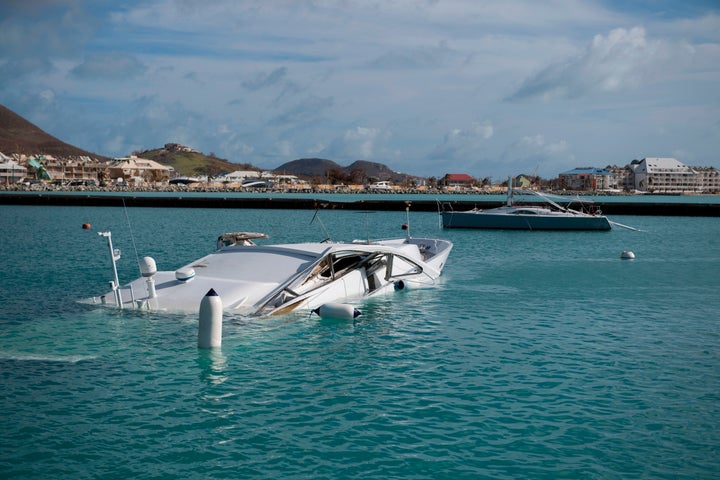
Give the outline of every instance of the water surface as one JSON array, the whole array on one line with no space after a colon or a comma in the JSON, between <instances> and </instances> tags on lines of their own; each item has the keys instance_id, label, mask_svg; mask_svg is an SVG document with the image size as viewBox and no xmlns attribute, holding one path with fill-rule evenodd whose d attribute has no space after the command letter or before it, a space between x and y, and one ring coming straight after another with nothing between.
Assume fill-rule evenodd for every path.
<instances>
[{"instance_id":1,"label":"water surface","mask_svg":"<svg viewBox=\"0 0 720 480\"><path fill-rule=\"evenodd\" d=\"M524 232L440 230L436 213L411 213L411 233L449 238L456 244L441 280L434 289L404 291L357 305L364 313L356 322L325 320L302 312L268 319L226 318L221 351L197 350L197 317L93 309L77 304L74 300L104 292L112 275L105 244L96 232L111 229L115 246L123 250L118 270L122 281L137 277L136 254L154 256L160 269L174 269L212 250L218 233L237 230L264 231L276 242L398 236L406 212L325 211L313 222L309 211L2 206L0 210L2 263L0 289L0 478L379 478L514 478L716 478L720 470L720 328L716 319L720 306L720 221L713 218L613 217L619 222L642 229L641 233L618 228L608 232ZM635 261L620 260L621 251L635 251Z\"/></svg>"}]
</instances>

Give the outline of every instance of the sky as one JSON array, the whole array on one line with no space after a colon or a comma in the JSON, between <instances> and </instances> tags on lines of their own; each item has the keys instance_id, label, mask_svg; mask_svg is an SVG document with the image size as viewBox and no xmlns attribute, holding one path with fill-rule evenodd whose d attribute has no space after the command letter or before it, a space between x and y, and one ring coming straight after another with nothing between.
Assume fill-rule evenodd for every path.
<instances>
[{"instance_id":1,"label":"sky","mask_svg":"<svg viewBox=\"0 0 720 480\"><path fill-rule=\"evenodd\" d=\"M673 157L688 165L720 167L720 0L542 0L1 0L0 5L0 103L67 143L104 156L119 157L176 142L234 162L272 169L297 158L321 157L346 166L359 159L386 164L395 171L428 177L460 172L497 181L519 173L550 178L576 167L622 166L644 157Z\"/></svg>"}]
</instances>

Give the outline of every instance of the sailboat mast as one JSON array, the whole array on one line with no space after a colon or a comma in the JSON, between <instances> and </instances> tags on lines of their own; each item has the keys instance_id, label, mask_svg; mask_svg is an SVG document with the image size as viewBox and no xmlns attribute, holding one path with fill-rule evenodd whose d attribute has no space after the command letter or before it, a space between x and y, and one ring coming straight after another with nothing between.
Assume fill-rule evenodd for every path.
<instances>
[{"instance_id":1,"label":"sailboat mast","mask_svg":"<svg viewBox=\"0 0 720 480\"><path fill-rule=\"evenodd\" d=\"M513 205L513 199L514 195L513 188L513 180L511 176L508 177L507 188L508 188L507 193L507 200L506 205L509 207Z\"/></svg>"}]
</instances>

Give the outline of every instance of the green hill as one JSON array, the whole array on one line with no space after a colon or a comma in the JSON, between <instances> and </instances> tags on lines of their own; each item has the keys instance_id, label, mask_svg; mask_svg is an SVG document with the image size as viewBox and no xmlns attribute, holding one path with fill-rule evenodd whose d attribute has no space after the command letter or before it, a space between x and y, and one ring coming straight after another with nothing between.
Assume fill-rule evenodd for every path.
<instances>
[{"instance_id":1,"label":"green hill","mask_svg":"<svg viewBox=\"0 0 720 480\"><path fill-rule=\"evenodd\" d=\"M208 176L212 177L238 170L254 170L258 171L261 169L249 164L239 164L230 162L212 155L209 156L177 144L166 144L164 148L154 149L136 153L137 156L155 161L167 166L173 167L178 174L184 176Z\"/></svg>"}]
</instances>

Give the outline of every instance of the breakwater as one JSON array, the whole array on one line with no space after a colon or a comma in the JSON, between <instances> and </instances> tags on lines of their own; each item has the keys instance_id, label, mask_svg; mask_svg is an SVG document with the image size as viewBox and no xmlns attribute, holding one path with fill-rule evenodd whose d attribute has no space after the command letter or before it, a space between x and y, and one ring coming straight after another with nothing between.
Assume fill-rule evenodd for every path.
<instances>
[{"instance_id":1,"label":"breakwater","mask_svg":"<svg viewBox=\"0 0 720 480\"><path fill-rule=\"evenodd\" d=\"M413 211L464 210L475 208L493 208L501 205L505 202L495 199L467 199L460 195L455 199L444 199L440 200L428 194L428 199L419 199L414 195L411 200L403 195L393 195L378 199L363 195L333 195L334 199L342 196L342 200L313 197L256 196L188 195L181 193L158 195L136 195L131 192L122 194L100 194L93 192L68 194L39 192L35 193L20 193L8 192L0 194L0 205L77 206L196 208L231 208L286 209L336 209L382 211L403 210L409 201ZM609 215L715 216L720 216L720 203L713 197L707 197L708 201L697 200L685 202L681 201L639 201L647 197L638 197L638 201L624 200L608 197L607 201L595 199L594 206ZM540 202L526 202L539 204Z\"/></svg>"}]
</instances>

